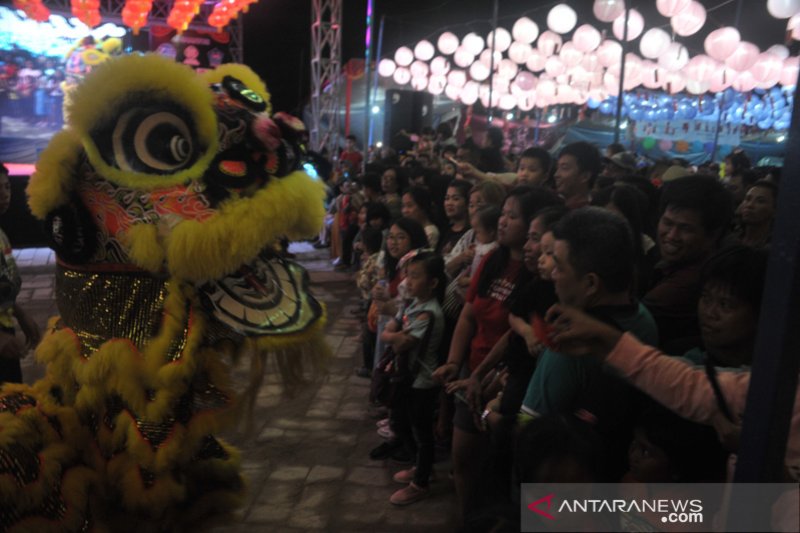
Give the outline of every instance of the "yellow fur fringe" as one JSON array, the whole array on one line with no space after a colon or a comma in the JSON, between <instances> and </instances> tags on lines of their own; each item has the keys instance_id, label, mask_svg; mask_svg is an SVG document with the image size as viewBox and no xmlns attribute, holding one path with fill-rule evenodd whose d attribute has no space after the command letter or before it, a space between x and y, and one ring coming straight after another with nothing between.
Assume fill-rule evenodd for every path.
<instances>
[{"instance_id":1,"label":"yellow fur fringe","mask_svg":"<svg viewBox=\"0 0 800 533\"><path fill-rule=\"evenodd\" d=\"M272 114L271 98L270 94L263 80L253 71L245 65L241 64L227 63L216 68L202 73L201 76L208 84L221 83L225 76L231 76L244 83L247 87L255 92L264 100L267 105L265 113Z\"/></svg>"}]
</instances>

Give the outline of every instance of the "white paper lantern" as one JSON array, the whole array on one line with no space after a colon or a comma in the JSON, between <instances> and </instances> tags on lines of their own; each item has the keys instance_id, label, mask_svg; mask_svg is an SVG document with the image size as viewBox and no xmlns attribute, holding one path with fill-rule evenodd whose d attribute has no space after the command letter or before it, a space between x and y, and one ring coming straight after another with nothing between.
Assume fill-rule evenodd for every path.
<instances>
[{"instance_id":1,"label":"white paper lantern","mask_svg":"<svg viewBox=\"0 0 800 533\"><path fill-rule=\"evenodd\" d=\"M555 96L556 90L556 83L551 80L547 79L545 80L541 80L536 89L537 98L542 97L547 98L551 98Z\"/></svg>"},{"instance_id":2,"label":"white paper lantern","mask_svg":"<svg viewBox=\"0 0 800 533\"><path fill-rule=\"evenodd\" d=\"M686 87L686 78L681 72L668 72L664 80L663 89L671 94L676 94L682 92Z\"/></svg>"},{"instance_id":3,"label":"white paper lantern","mask_svg":"<svg viewBox=\"0 0 800 533\"><path fill-rule=\"evenodd\" d=\"M504 110L509 111L513 109L517 106L517 99L514 95L508 94L502 94L499 101L499 107Z\"/></svg>"},{"instance_id":4,"label":"white paper lantern","mask_svg":"<svg viewBox=\"0 0 800 533\"><path fill-rule=\"evenodd\" d=\"M431 61L430 66L430 72L435 75L443 75L447 74L450 70L451 66L449 61L445 58L441 56L437 56Z\"/></svg>"},{"instance_id":5,"label":"white paper lantern","mask_svg":"<svg viewBox=\"0 0 800 533\"><path fill-rule=\"evenodd\" d=\"M489 76L490 72L489 67L481 61L476 61L469 67L469 71L471 78L475 80L480 81L486 80Z\"/></svg>"},{"instance_id":6,"label":"white paper lantern","mask_svg":"<svg viewBox=\"0 0 800 533\"><path fill-rule=\"evenodd\" d=\"M438 49L442 54L449 55L454 53L457 49L459 45L459 40L457 36L451 32L445 32L438 37L437 45Z\"/></svg>"},{"instance_id":7,"label":"white paper lantern","mask_svg":"<svg viewBox=\"0 0 800 533\"><path fill-rule=\"evenodd\" d=\"M576 66L583 60L583 53L576 49L572 41L569 41L562 46L559 56L561 60L568 69Z\"/></svg>"},{"instance_id":8,"label":"white paper lantern","mask_svg":"<svg viewBox=\"0 0 800 533\"><path fill-rule=\"evenodd\" d=\"M470 66L475 60L475 56L463 46L459 46L459 47L454 53L453 60L456 65L462 68L466 68Z\"/></svg>"},{"instance_id":9,"label":"white paper lantern","mask_svg":"<svg viewBox=\"0 0 800 533\"><path fill-rule=\"evenodd\" d=\"M447 84L455 87L462 88L467 81L467 76L465 72L461 70L451 70L447 75Z\"/></svg>"},{"instance_id":10,"label":"white paper lantern","mask_svg":"<svg viewBox=\"0 0 800 533\"><path fill-rule=\"evenodd\" d=\"M424 61L428 61L434 57L435 51L433 44L426 40L421 40L423 41L418 42L414 50L414 54L417 59Z\"/></svg>"},{"instance_id":11,"label":"white paper lantern","mask_svg":"<svg viewBox=\"0 0 800 533\"><path fill-rule=\"evenodd\" d=\"M529 91L535 88L536 84L536 77L531 73L526 71L522 71L515 77L514 85L518 87L524 91Z\"/></svg>"},{"instance_id":12,"label":"white paper lantern","mask_svg":"<svg viewBox=\"0 0 800 533\"><path fill-rule=\"evenodd\" d=\"M705 7L697 0L693 0L689 7L672 17L670 22L673 29L676 34L684 37L692 35L698 32L705 24L707 15Z\"/></svg>"},{"instance_id":13,"label":"white paper lantern","mask_svg":"<svg viewBox=\"0 0 800 533\"><path fill-rule=\"evenodd\" d=\"M719 61L725 61L736 49L741 41L740 33L735 27L723 27L709 33L704 42L704 49L709 56Z\"/></svg>"},{"instance_id":14,"label":"white paper lantern","mask_svg":"<svg viewBox=\"0 0 800 533\"><path fill-rule=\"evenodd\" d=\"M497 70L499 64L503 57L501 52L495 51L493 55L491 51L488 47L480 54L479 61L484 64L487 68Z\"/></svg>"},{"instance_id":15,"label":"white paper lantern","mask_svg":"<svg viewBox=\"0 0 800 533\"><path fill-rule=\"evenodd\" d=\"M532 72L538 72L542 71L545 67L547 58L538 48L534 48L531 52L525 63L527 68Z\"/></svg>"},{"instance_id":16,"label":"white paper lantern","mask_svg":"<svg viewBox=\"0 0 800 533\"><path fill-rule=\"evenodd\" d=\"M426 76L418 77L412 77L410 83L412 88L416 91L421 91L426 89L428 85L428 79Z\"/></svg>"},{"instance_id":17,"label":"white paper lantern","mask_svg":"<svg viewBox=\"0 0 800 533\"><path fill-rule=\"evenodd\" d=\"M784 60L780 81L781 85L785 87L795 87L798 79L798 73L800 73L800 57L794 56Z\"/></svg>"},{"instance_id":18,"label":"white paper lantern","mask_svg":"<svg viewBox=\"0 0 800 533\"><path fill-rule=\"evenodd\" d=\"M431 76L427 88L428 92L435 95L439 95L443 93L447 84L446 76Z\"/></svg>"},{"instance_id":19,"label":"white paper lantern","mask_svg":"<svg viewBox=\"0 0 800 533\"><path fill-rule=\"evenodd\" d=\"M393 78L396 83L400 85L404 85L409 83L411 79L411 75L409 70L404 67L397 67L393 75Z\"/></svg>"},{"instance_id":20,"label":"white paper lantern","mask_svg":"<svg viewBox=\"0 0 800 533\"><path fill-rule=\"evenodd\" d=\"M733 53L727 58L725 62L728 67L740 72L750 69L758 58L759 54L759 48L754 44L746 41L742 41Z\"/></svg>"},{"instance_id":21,"label":"white paper lantern","mask_svg":"<svg viewBox=\"0 0 800 533\"><path fill-rule=\"evenodd\" d=\"M551 56L559 50L563 42L561 36L551 31L544 31L539 37L537 44L537 48L547 57Z\"/></svg>"},{"instance_id":22,"label":"white paper lantern","mask_svg":"<svg viewBox=\"0 0 800 533\"><path fill-rule=\"evenodd\" d=\"M689 55L686 47L679 43L675 42L671 43L666 52L659 57L658 62L660 66L670 71L677 71L683 68L689 61Z\"/></svg>"},{"instance_id":23,"label":"white paper lantern","mask_svg":"<svg viewBox=\"0 0 800 533\"><path fill-rule=\"evenodd\" d=\"M445 95L452 100L459 101L462 89L453 85L448 84L445 88Z\"/></svg>"},{"instance_id":24,"label":"white paper lantern","mask_svg":"<svg viewBox=\"0 0 800 533\"><path fill-rule=\"evenodd\" d=\"M694 80L687 80L686 85L686 91L691 94L696 95L707 93L711 84L707 81L702 82Z\"/></svg>"},{"instance_id":25,"label":"white paper lantern","mask_svg":"<svg viewBox=\"0 0 800 533\"><path fill-rule=\"evenodd\" d=\"M558 56L551 56L546 60L545 70L551 77L555 77L560 75L566 72L566 67Z\"/></svg>"},{"instance_id":26,"label":"white paper lantern","mask_svg":"<svg viewBox=\"0 0 800 533\"><path fill-rule=\"evenodd\" d=\"M525 112L532 110L536 104L536 93L533 91L528 91L516 96L518 109Z\"/></svg>"},{"instance_id":27,"label":"white paper lantern","mask_svg":"<svg viewBox=\"0 0 800 533\"><path fill-rule=\"evenodd\" d=\"M404 67L408 67L414 60L414 52L409 48L404 46L397 49L395 53L394 59L397 65Z\"/></svg>"},{"instance_id":28,"label":"white paper lantern","mask_svg":"<svg viewBox=\"0 0 800 533\"><path fill-rule=\"evenodd\" d=\"M517 64L509 59L502 59L499 64L497 74L502 78L509 80L513 79L516 75L518 71L518 67Z\"/></svg>"},{"instance_id":29,"label":"white paper lantern","mask_svg":"<svg viewBox=\"0 0 800 533\"><path fill-rule=\"evenodd\" d=\"M574 33L572 39L575 49L583 53L593 52L599 45L602 39L600 32L595 28L587 23L577 28Z\"/></svg>"},{"instance_id":30,"label":"white paper lantern","mask_svg":"<svg viewBox=\"0 0 800 533\"><path fill-rule=\"evenodd\" d=\"M800 40L800 14L796 14L790 18L787 24L787 32L791 33L792 39L796 40Z\"/></svg>"},{"instance_id":31,"label":"white paper lantern","mask_svg":"<svg viewBox=\"0 0 800 533\"><path fill-rule=\"evenodd\" d=\"M412 78L416 78L427 77L429 73L429 67L427 63L417 60L412 63L409 68Z\"/></svg>"},{"instance_id":32,"label":"white paper lantern","mask_svg":"<svg viewBox=\"0 0 800 533\"><path fill-rule=\"evenodd\" d=\"M596 53L589 53L584 55L580 65L583 69L589 73L592 73L598 70L603 68L599 61L598 57Z\"/></svg>"},{"instance_id":33,"label":"white paper lantern","mask_svg":"<svg viewBox=\"0 0 800 533\"><path fill-rule=\"evenodd\" d=\"M508 55L510 59L516 63L521 64L525 63L532 50L532 48L530 44L525 43L517 41L514 41L510 46L508 51Z\"/></svg>"},{"instance_id":34,"label":"white paper lantern","mask_svg":"<svg viewBox=\"0 0 800 533\"><path fill-rule=\"evenodd\" d=\"M740 92L749 92L756 88L757 82L751 72L748 70L739 73L736 77L732 84L733 89Z\"/></svg>"},{"instance_id":35,"label":"white paper lantern","mask_svg":"<svg viewBox=\"0 0 800 533\"><path fill-rule=\"evenodd\" d=\"M516 21L512 29L512 34L515 40L519 42L529 44L534 42L539 35L539 28L537 24L527 17L522 17Z\"/></svg>"},{"instance_id":36,"label":"white paper lantern","mask_svg":"<svg viewBox=\"0 0 800 533\"><path fill-rule=\"evenodd\" d=\"M684 70L689 81L706 82L710 81L714 71L721 67L718 62L706 55L701 54L692 58L687 64Z\"/></svg>"},{"instance_id":37,"label":"white paper lantern","mask_svg":"<svg viewBox=\"0 0 800 533\"><path fill-rule=\"evenodd\" d=\"M627 37L627 41L634 40L640 36L644 28L644 19L640 12L635 9L631 9L628 14ZM619 40L623 40L625 24L625 15L624 13L614 20L612 28L614 34Z\"/></svg>"},{"instance_id":38,"label":"white paper lantern","mask_svg":"<svg viewBox=\"0 0 800 533\"><path fill-rule=\"evenodd\" d=\"M512 41L511 34L505 29L499 26L496 31L496 39L493 38L494 31L488 34L486 40L486 45L487 49L494 49L495 51L504 52L508 49Z\"/></svg>"},{"instance_id":39,"label":"white paper lantern","mask_svg":"<svg viewBox=\"0 0 800 533\"><path fill-rule=\"evenodd\" d=\"M493 90L501 94L510 92L510 80L498 77L495 77L492 81Z\"/></svg>"},{"instance_id":40,"label":"white paper lantern","mask_svg":"<svg viewBox=\"0 0 800 533\"><path fill-rule=\"evenodd\" d=\"M651 28L643 35L640 41L640 51L643 57L651 59L657 59L668 50L672 40L669 34L665 31L659 28Z\"/></svg>"},{"instance_id":41,"label":"white paper lantern","mask_svg":"<svg viewBox=\"0 0 800 533\"><path fill-rule=\"evenodd\" d=\"M783 60L777 56L768 52L763 52L758 58L750 70L757 82L762 84L775 85L780 79L783 66Z\"/></svg>"},{"instance_id":42,"label":"white paper lantern","mask_svg":"<svg viewBox=\"0 0 800 533\"><path fill-rule=\"evenodd\" d=\"M385 77L390 77L394 74L396 67L395 62L391 59L386 58L381 60L378 65L378 71L380 76Z\"/></svg>"},{"instance_id":43,"label":"white paper lantern","mask_svg":"<svg viewBox=\"0 0 800 533\"><path fill-rule=\"evenodd\" d=\"M477 101L479 94L479 84L473 81L468 81L462 89L461 93L460 98L463 103L467 105L473 105Z\"/></svg>"},{"instance_id":44,"label":"white paper lantern","mask_svg":"<svg viewBox=\"0 0 800 533\"><path fill-rule=\"evenodd\" d=\"M577 21L577 15L574 9L565 4L558 4L549 11L547 18L547 24L549 29L558 34L567 34L575 28Z\"/></svg>"},{"instance_id":45,"label":"white paper lantern","mask_svg":"<svg viewBox=\"0 0 800 533\"><path fill-rule=\"evenodd\" d=\"M767 0L767 9L772 16L779 19L789 18L800 12L800 0Z\"/></svg>"},{"instance_id":46,"label":"white paper lantern","mask_svg":"<svg viewBox=\"0 0 800 533\"><path fill-rule=\"evenodd\" d=\"M461 45L474 56L478 56L484 48L484 39L475 33L471 32L466 35L463 39Z\"/></svg>"},{"instance_id":47,"label":"white paper lantern","mask_svg":"<svg viewBox=\"0 0 800 533\"><path fill-rule=\"evenodd\" d=\"M593 7L593 12L596 18L602 22L606 22L607 23L612 22L620 15L624 12L625 6L624 0L595 0Z\"/></svg>"},{"instance_id":48,"label":"white paper lantern","mask_svg":"<svg viewBox=\"0 0 800 533\"><path fill-rule=\"evenodd\" d=\"M617 64L621 61L622 47L619 42L611 40L606 40L598 47L597 54L597 58L601 65L607 68L612 65Z\"/></svg>"},{"instance_id":49,"label":"white paper lantern","mask_svg":"<svg viewBox=\"0 0 800 533\"><path fill-rule=\"evenodd\" d=\"M689 7L692 1L693 0L656 0L656 6L659 13L665 17L670 18L677 15Z\"/></svg>"},{"instance_id":50,"label":"white paper lantern","mask_svg":"<svg viewBox=\"0 0 800 533\"><path fill-rule=\"evenodd\" d=\"M775 44L766 50L766 52L770 53L778 57L782 60L789 58L790 53L789 49L785 45L779 44Z\"/></svg>"}]
</instances>

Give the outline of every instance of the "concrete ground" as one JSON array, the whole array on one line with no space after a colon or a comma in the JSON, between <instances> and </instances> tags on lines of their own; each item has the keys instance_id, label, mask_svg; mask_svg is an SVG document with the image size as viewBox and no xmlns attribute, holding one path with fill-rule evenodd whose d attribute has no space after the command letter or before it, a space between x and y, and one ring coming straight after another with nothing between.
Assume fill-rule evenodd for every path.
<instances>
[{"instance_id":1,"label":"concrete ground","mask_svg":"<svg viewBox=\"0 0 800 533\"><path fill-rule=\"evenodd\" d=\"M214 528L213 532L296 532L312 530L390 532L412 530L416 532L452 531L456 529L456 508L453 484L448 477L449 462L436 464L437 475L428 498L403 508L394 507L388 500L392 492L402 487L391 480L392 474L406 467L387 462L369 460L368 451L382 441L376 434L375 419L368 410L369 381L353 374L361 359L358 335L363 321L350 313L358 306L358 293L351 279L353 275L333 271L326 250L320 252L302 243L291 247L310 273L313 293L327 304L329 316L326 337L334 353L327 376L289 398L285 397L275 373L269 372L259 395L255 414L256 430L250 438L234 432L224 436L242 450L244 473L249 483L248 502L231 522ZM43 328L48 318L57 314L54 300L53 253L45 249L22 249L14 252L23 277L23 288L18 301ZM43 375L43 370L30 354L22 363L25 382L33 382ZM244 363L235 373L236 382L244 383L247 371Z\"/></svg>"}]
</instances>

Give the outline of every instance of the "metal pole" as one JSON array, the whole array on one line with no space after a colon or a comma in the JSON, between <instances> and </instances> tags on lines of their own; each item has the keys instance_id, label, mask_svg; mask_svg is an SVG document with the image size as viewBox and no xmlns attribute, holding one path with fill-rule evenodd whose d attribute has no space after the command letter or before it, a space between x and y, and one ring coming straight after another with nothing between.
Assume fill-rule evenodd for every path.
<instances>
[{"instance_id":1,"label":"metal pole","mask_svg":"<svg viewBox=\"0 0 800 533\"><path fill-rule=\"evenodd\" d=\"M616 113L614 139L614 143L619 143L620 139L620 128L622 109L624 94L624 85L627 47L628 27L630 8L626 5L623 34L621 58L621 62L618 99Z\"/></svg>"},{"instance_id":2,"label":"metal pole","mask_svg":"<svg viewBox=\"0 0 800 533\"><path fill-rule=\"evenodd\" d=\"M800 320L800 219L800 182L797 178L800 171L800 105L794 105L786 148L786 156L771 243L768 267L758 327L758 331L733 487L734 495L739 483L774 483L782 481L789 426L798 389L798 371L800 367L800 334L796 331ZM742 530L756 530L748 526L756 516L769 516L770 508L754 509L749 506L731 505L727 523L735 524Z\"/></svg>"},{"instance_id":3,"label":"metal pole","mask_svg":"<svg viewBox=\"0 0 800 533\"><path fill-rule=\"evenodd\" d=\"M492 43L490 51L490 65L489 88L488 115L488 122L491 123L493 119L493 108L492 104L493 94L494 64L494 53L495 49L496 33L498 26L498 18L499 0L494 0L493 17L492 25L493 29L491 34L492 38Z\"/></svg>"},{"instance_id":4,"label":"metal pole","mask_svg":"<svg viewBox=\"0 0 800 533\"><path fill-rule=\"evenodd\" d=\"M718 112L719 113L716 128L711 156L712 163L716 158L717 153L718 149L718 145L720 130L722 122L723 107L725 102L726 94L723 90L721 100L718 107L719 107Z\"/></svg>"},{"instance_id":5,"label":"metal pole","mask_svg":"<svg viewBox=\"0 0 800 533\"><path fill-rule=\"evenodd\" d=\"M375 58L376 62L376 66L374 73L372 88L372 101L377 102L377 97L379 81L379 75L377 67L377 62L381 60L384 30L385 16L382 16L379 28L378 39L376 46L377 48ZM368 146L372 146L373 142L373 138L375 118L370 109L369 120Z\"/></svg>"},{"instance_id":6,"label":"metal pole","mask_svg":"<svg viewBox=\"0 0 800 533\"><path fill-rule=\"evenodd\" d=\"M362 137L364 144L364 156L362 160L362 172L365 172L370 144L368 144L368 135L371 113L371 93L370 89L371 57L372 34L374 30L374 19L373 14L374 0L367 0L366 27L366 31L365 44L366 48L365 55L365 75L364 77L366 90L364 108L364 127Z\"/></svg>"}]
</instances>

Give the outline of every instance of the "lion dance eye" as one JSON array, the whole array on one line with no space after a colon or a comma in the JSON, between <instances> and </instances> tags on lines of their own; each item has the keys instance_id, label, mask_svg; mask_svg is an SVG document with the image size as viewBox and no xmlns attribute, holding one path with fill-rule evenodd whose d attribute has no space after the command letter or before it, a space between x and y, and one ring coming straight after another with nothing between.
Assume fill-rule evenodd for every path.
<instances>
[{"instance_id":1,"label":"lion dance eye","mask_svg":"<svg viewBox=\"0 0 800 533\"><path fill-rule=\"evenodd\" d=\"M157 103L138 105L134 104L116 118L106 122L93 131L91 135L96 144L101 157L111 166L127 172L162 175L174 174L193 165L199 157L202 150L194 124L188 112L177 106Z\"/></svg>"}]
</instances>

